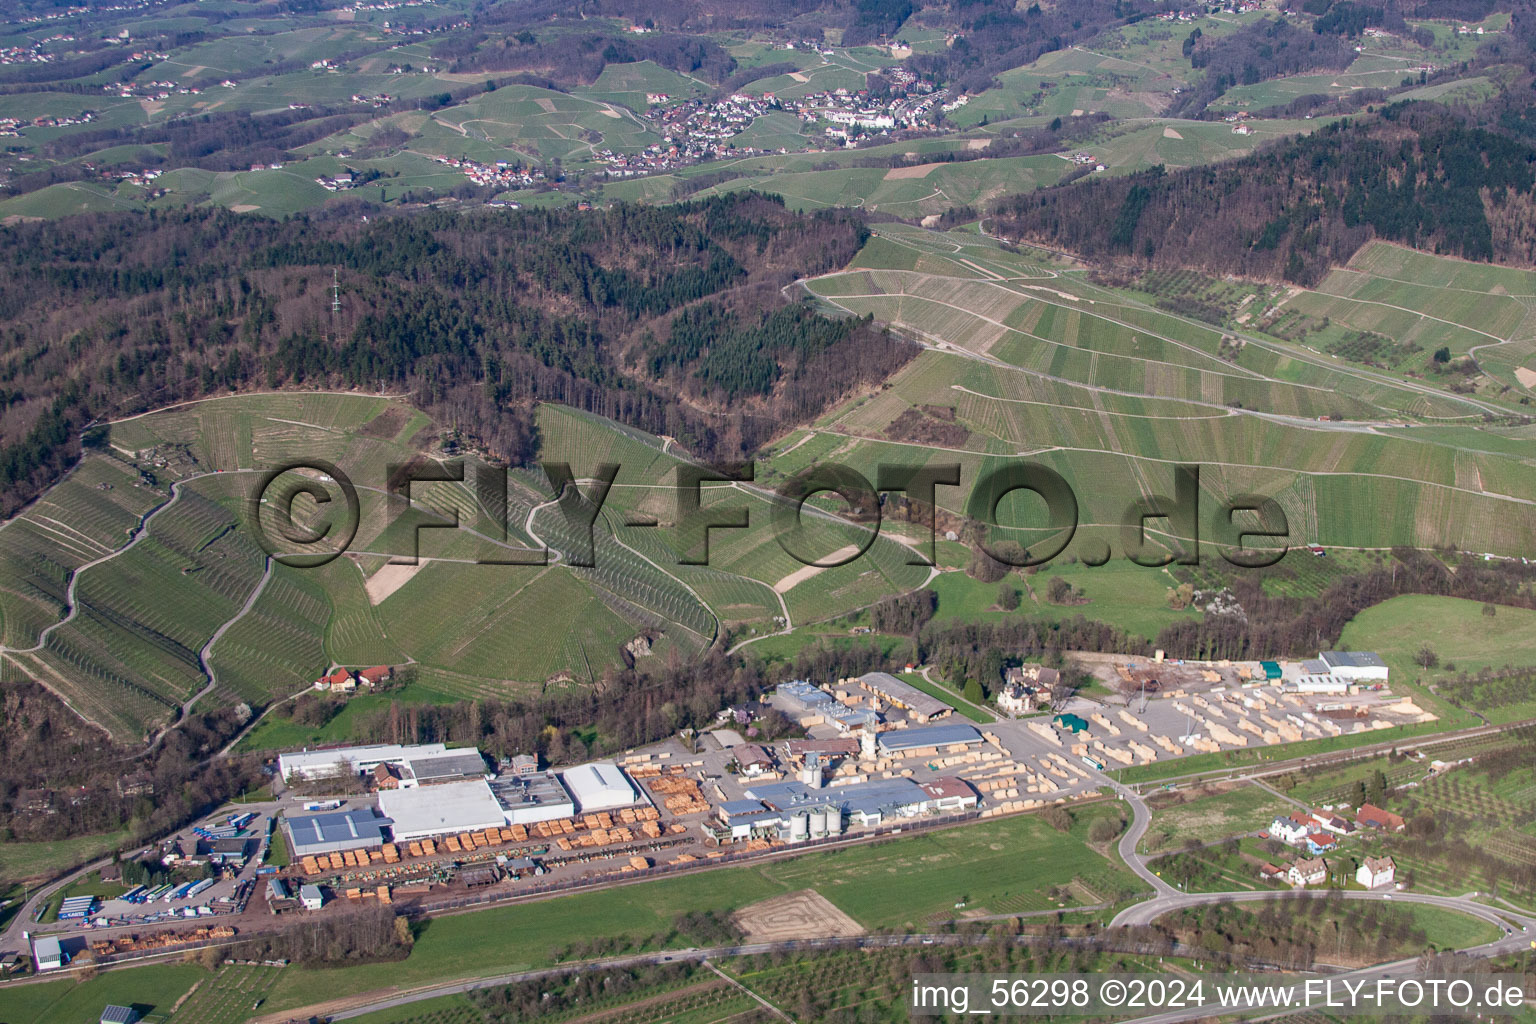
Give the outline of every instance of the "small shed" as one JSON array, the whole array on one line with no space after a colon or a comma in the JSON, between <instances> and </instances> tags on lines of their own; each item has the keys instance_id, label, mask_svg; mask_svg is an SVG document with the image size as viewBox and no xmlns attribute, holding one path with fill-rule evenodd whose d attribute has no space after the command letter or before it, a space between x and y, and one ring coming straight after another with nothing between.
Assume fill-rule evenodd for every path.
<instances>
[{"instance_id":1,"label":"small shed","mask_svg":"<svg viewBox=\"0 0 1536 1024\"><path fill-rule=\"evenodd\" d=\"M99 1019L99 1024L135 1024L140 1018L135 1008L109 1004L103 1009Z\"/></svg>"}]
</instances>

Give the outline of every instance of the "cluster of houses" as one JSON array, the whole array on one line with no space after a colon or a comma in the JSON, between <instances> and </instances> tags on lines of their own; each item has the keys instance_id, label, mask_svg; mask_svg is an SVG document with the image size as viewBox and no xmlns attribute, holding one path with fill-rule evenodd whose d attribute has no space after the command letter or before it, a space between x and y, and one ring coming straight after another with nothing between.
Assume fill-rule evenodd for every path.
<instances>
[{"instance_id":1,"label":"cluster of houses","mask_svg":"<svg viewBox=\"0 0 1536 1024\"><path fill-rule=\"evenodd\" d=\"M200 95L202 90L196 86L180 85L172 81L154 80L110 83L103 86L103 92L125 99L136 98L163 101L174 95Z\"/></svg>"},{"instance_id":2,"label":"cluster of houses","mask_svg":"<svg viewBox=\"0 0 1536 1024\"><path fill-rule=\"evenodd\" d=\"M759 155L773 151L735 144L734 140L760 117L776 110L796 114L811 133L819 129L825 137L847 145L865 133L885 134L923 126L928 112L945 94L904 68L891 68L882 73L894 86L891 98L876 101L867 90L852 91L843 88L791 98L768 92L758 95L737 92L718 99L689 98L675 102L668 93L647 93L648 117L660 125L664 140L637 153L617 153L608 149L597 150L596 156L608 165L611 177L625 177L675 169L710 159Z\"/></svg>"},{"instance_id":3,"label":"cluster of houses","mask_svg":"<svg viewBox=\"0 0 1536 1024\"><path fill-rule=\"evenodd\" d=\"M344 12L354 13L369 12L384 12L407 8L429 6L434 6L437 0L370 0L366 2L359 0L339 9Z\"/></svg>"},{"instance_id":4,"label":"cluster of houses","mask_svg":"<svg viewBox=\"0 0 1536 1024\"><path fill-rule=\"evenodd\" d=\"M54 55L45 51L41 42L26 47L18 46L0 47L0 65L12 65L36 63L47 63L54 60Z\"/></svg>"},{"instance_id":5,"label":"cluster of houses","mask_svg":"<svg viewBox=\"0 0 1536 1024\"><path fill-rule=\"evenodd\" d=\"M1282 866L1266 863L1260 866L1259 875L1266 880L1286 882L1296 887L1323 884L1330 876L1330 869L1325 857L1339 852L1341 842L1357 834L1361 827L1387 832L1402 832L1406 826L1402 817L1371 804L1360 806L1354 822L1331 810L1297 811L1285 817L1276 817L1267 828L1267 835L1308 854ZM1367 889L1395 884L1395 865L1391 858L1367 856L1356 871L1356 881Z\"/></svg>"},{"instance_id":6,"label":"cluster of houses","mask_svg":"<svg viewBox=\"0 0 1536 1024\"><path fill-rule=\"evenodd\" d=\"M376 666L356 671L340 666L313 682L314 689L335 694L355 693L359 685L370 688L378 686L392 678L394 670L389 666Z\"/></svg>"},{"instance_id":7,"label":"cluster of houses","mask_svg":"<svg viewBox=\"0 0 1536 1024\"><path fill-rule=\"evenodd\" d=\"M1107 167L1103 164L1098 162L1092 154L1085 151L1080 151L1074 153L1069 156L1069 160L1074 164L1080 166L1092 166L1095 172L1103 172Z\"/></svg>"},{"instance_id":8,"label":"cluster of houses","mask_svg":"<svg viewBox=\"0 0 1536 1024\"><path fill-rule=\"evenodd\" d=\"M487 164L465 158L442 156L436 156L436 161L449 167L462 171L469 180L478 185L510 189L529 188L545 180L544 172L539 168L503 161Z\"/></svg>"},{"instance_id":9,"label":"cluster of houses","mask_svg":"<svg viewBox=\"0 0 1536 1024\"><path fill-rule=\"evenodd\" d=\"M353 94L350 98L351 102L357 104L367 104L375 108L381 108L393 102L395 98L387 94L381 93L376 95Z\"/></svg>"},{"instance_id":10,"label":"cluster of houses","mask_svg":"<svg viewBox=\"0 0 1536 1024\"><path fill-rule=\"evenodd\" d=\"M138 170L125 170L104 172L104 176L109 180L114 180L124 184L131 184L163 194L163 190L156 190L155 181L165 173L159 168L145 168Z\"/></svg>"},{"instance_id":11,"label":"cluster of houses","mask_svg":"<svg viewBox=\"0 0 1536 1024\"><path fill-rule=\"evenodd\" d=\"M128 12L142 10L161 2L161 0L130 0L130 2L96 5L73 5L63 9L17 19L20 24L35 24L72 18L88 13L98 14Z\"/></svg>"},{"instance_id":12,"label":"cluster of houses","mask_svg":"<svg viewBox=\"0 0 1536 1024\"><path fill-rule=\"evenodd\" d=\"M89 123L97 119L97 114L93 111L84 111L75 115L44 115L33 118L0 117L0 137L19 137L26 128L52 128Z\"/></svg>"},{"instance_id":13,"label":"cluster of houses","mask_svg":"<svg viewBox=\"0 0 1536 1024\"><path fill-rule=\"evenodd\" d=\"M1206 16L1223 13L1232 14L1247 13L1261 9L1263 5L1257 0L1239 0L1235 3L1202 5L1187 10L1169 11L1158 14L1156 20L1170 22L1174 21L1187 22L1198 20Z\"/></svg>"}]
</instances>

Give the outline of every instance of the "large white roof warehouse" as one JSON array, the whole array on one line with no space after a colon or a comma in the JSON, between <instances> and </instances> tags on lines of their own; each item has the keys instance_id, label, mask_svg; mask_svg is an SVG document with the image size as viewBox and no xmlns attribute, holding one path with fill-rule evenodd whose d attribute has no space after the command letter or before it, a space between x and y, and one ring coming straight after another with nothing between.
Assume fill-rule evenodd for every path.
<instances>
[{"instance_id":1,"label":"large white roof warehouse","mask_svg":"<svg viewBox=\"0 0 1536 1024\"><path fill-rule=\"evenodd\" d=\"M393 821L392 833L396 843L440 835L504 826L507 822L503 809L486 782L482 779L426 787L380 791L379 796L380 810Z\"/></svg>"},{"instance_id":2,"label":"large white roof warehouse","mask_svg":"<svg viewBox=\"0 0 1536 1024\"><path fill-rule=\"evenodd\" d=\"M638 802L638 795L633 784L615 764L607 762L595 762L570 769L561 774L562 781L574 799L580 812L586 813L629 806Z\"/></svg>"},{"instance_id":3,"label":"large white roof warehouse","mask_svg":"<svg viewBox=\"0 0 1536 1024\"><path fill-rule=\"evenodd\" d=\"M279 766L282 777L286 780L295 778L313 779L343 774L349 770L356 773L370 772L380 763L399 763L415 758L440 757L450 752L443 743L413 745L385 744L341 747L283 753L279 758Z\"/></svg>"}]
</instances>

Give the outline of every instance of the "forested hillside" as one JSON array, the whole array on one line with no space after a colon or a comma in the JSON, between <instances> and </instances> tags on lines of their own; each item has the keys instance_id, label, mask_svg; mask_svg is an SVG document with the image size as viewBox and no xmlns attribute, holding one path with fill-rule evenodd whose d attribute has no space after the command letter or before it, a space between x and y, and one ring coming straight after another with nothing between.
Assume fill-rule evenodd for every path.
<instances>
[{"instance_id":1,"label":"forested hillside","mask_svg":"<svg viewBox=\"0 0 1536 1024\"><path fill-rule=\"evenodd\" d=\"M1388 108L1379 115L1340 123L1231 162L1167 173L1160 167L1121 178L1088 181L1003 199L994 206L995 229L1006 237L1064 247L1095 260L1162 267L1182 267L1311 285L1373 236L1472 260L1530 265L1536 258L1536 215L1529 197L1536 174L1536 149L1526 140L1467 123L1468 119L1434 104L1410 103Z\"/></svg>"},{"instance_id":2,"label":"forested hillside","mask_svg":"<svg viewBox=\"0 0 1536 1024\"><path fill-rule=\"evenodd\" d=\"M856 320L835 325L802 309L786 309L779 289L796 278L846 264L867 234L848 214L791 215L778 200L746 193L661 209L622 205L601 211L438 213L380 217L346 209L282 222L207 209L72 219L0 228L0 351L0 480L7 514L56 478L78 453L79 432L87 423L241 388L336 387L410 391L418 403L511 461L527 461L537 450L531 407L540 400L558 401L676 438L703 456L747 455L784 426L893 371L915 350ZM341 283L341 311L330 310L333 271Z\"/></svg>"}]
</instances>

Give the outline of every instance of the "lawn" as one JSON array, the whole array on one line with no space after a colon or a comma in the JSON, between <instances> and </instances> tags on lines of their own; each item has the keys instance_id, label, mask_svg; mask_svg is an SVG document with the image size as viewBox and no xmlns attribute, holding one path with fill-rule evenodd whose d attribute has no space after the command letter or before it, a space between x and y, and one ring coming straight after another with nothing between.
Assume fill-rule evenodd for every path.
<instances>
[{"instance_id":1,"label":"lawn","mask_svg":"<svg viewBox=\"0 0 1536 1024\"><path fill-rule=\"evenodd\" d=\"M0 842L0 881L14 881L55 877L70 867L84 863L101 856L131 841L131 833L125 829L118 832L88 835L62 840L39 842Z\"/></svg>"}]
</instances>

